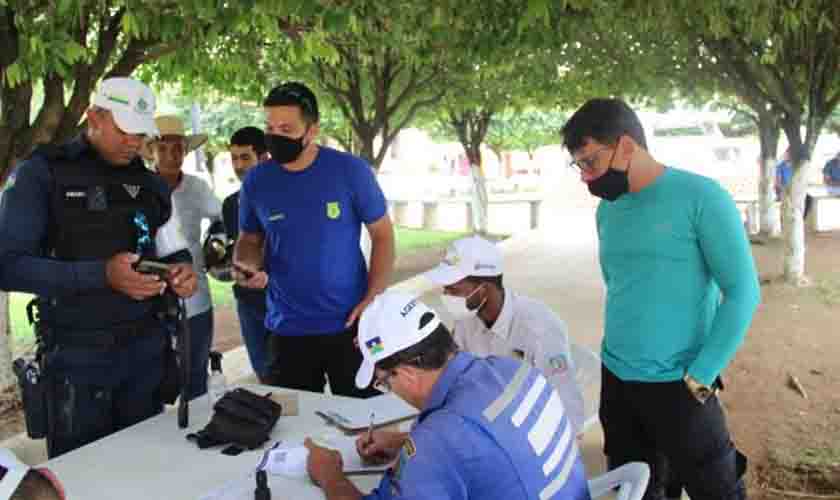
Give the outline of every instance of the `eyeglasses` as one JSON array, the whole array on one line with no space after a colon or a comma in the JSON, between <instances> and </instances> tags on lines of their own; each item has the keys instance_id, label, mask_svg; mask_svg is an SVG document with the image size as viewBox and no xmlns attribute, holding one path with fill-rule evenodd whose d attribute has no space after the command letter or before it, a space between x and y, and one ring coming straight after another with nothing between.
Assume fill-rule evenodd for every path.
<instances>
[{"instance_id":1,"label":"eyeglasses","mask_svg":"<svg viewBox=\"0 0 840 500\"><path fill-rule=\"evenodd\" d=\"M591 172L595 167L594 163L600 153L606 150L610 149L610 146L605 146L599 149L598 149L590 154L584 158L574 159L569 163L570 167L573 167L585 172Z\"/></svg>"},{"instance_id":2,"label":"eyeglasses","mask_svg":"<svg viewBox=\"0 0 840 500\"><path fill-rule=\"evenodd\" d=\"M385 393L391 392L391 388L390 379L396 375L394 369L387 370L386 375L381 378L376 378L373 383L372 387L380 392ZM405 364L414 364L423 357L419 355L415 357L399 363L400 365Z\"/></svg>"},{"instance_id":3,"label":"eyeglasses","mask_svg":"<svg viewBox=\"0 0 840 500\"><path fill-rule=\"evenodd\" d=\"M387 393L391 392L390 378L396 374L392 371L389 371L385 376L381 378L377 378L373 383L373 388L382 393Z\"/></svg>"}]
</instances>

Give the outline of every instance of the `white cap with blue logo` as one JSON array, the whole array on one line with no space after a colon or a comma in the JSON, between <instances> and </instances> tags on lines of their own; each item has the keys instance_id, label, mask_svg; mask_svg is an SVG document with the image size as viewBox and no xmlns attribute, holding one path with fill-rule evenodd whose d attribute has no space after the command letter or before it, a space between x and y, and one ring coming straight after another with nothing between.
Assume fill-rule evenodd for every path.
<instances>
[{"instance_id":1,"label":"white cap with blue logo","mask_svg":"<svg viewBox=\"0 0 840 500\"><path fill-rule=\"evenodd\" d=\"M364 311L359 322L358 344L363 356L363 361L356 375L356 386L365 389L372 382L376 363L418 343L430 335L441 323L439 317L434 311L411 295L403 292L393 291L386 291L376 297ZM421 327L421 319L427 312L434 315L433 319Z\"/></svg>"}]
</instances>

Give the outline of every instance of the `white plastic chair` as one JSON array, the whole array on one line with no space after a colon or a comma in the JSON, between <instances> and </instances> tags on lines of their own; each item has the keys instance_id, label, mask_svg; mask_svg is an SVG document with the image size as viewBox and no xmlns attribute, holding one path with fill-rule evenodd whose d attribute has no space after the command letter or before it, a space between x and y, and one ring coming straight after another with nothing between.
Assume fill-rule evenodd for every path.
<instances>
[{"instance_id":1,"label":"white plastic chair","mask_svg":"<svg viewBox=\"0 0 840 500\"><path fill-rule=\"evenodd\" d=\"M575 368L575 378L583 395L584 403L584 421L578 434L582 434L598 421L598 415L600 396L601 372L601 358L591 350L575 343L570 343L570 352Z\"/></svg>"},{"instance_id":2,"label":"white plastic chair","mask_svg":"<svg viewBox=\"0 0 840 500\"><path fill-rule=\"evenodd\" d=\"M615 496L615 500L641 500L646 490L650 475L649 465L642 462L630 462L604 474L588 481L591 498L596 499L605 497L618 488Z\"/></svg>"}]
</instances>

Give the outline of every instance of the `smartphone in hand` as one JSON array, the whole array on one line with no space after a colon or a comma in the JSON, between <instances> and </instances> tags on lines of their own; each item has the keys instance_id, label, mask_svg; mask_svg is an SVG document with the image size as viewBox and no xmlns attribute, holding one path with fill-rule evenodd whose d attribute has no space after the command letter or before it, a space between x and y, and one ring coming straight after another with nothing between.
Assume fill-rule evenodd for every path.
<instances>
[{"instance_id":1,"label":"smartphone in hand","mask_svg":"<svg viewBox=\"0 0 840 500\"><path fill-rule=\"evenodd\" d=\"M139 273L144 274L154 274L161 278L162 280L168 278L170 270L169 265L158 261L142 259L133 264L133 268Z\"/></svg>"}]
</instances>

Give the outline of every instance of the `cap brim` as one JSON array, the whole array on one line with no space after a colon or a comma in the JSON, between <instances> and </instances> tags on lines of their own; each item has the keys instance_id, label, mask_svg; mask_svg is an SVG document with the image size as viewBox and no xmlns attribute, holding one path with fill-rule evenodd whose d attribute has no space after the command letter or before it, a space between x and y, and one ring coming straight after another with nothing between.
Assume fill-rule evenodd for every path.
<instances>
[{"instance_id":1,"label":"cap brim","mask_svg":"<svg viewBox=\"0 0 840 500\"><path fill-rule=\"evenodd\" d=\"M208 139L208 136L204 134L196 134L194 135L190 135L186 137L187 145L187 151L189 152L197 149L203 145Z\"/></svg>"},{"instance_id":2,"label":"cap brim","mask_svg":"<svg viewBox=\"0 0 840 500\"><path fill-rule=\"evenodd\" d=\"M457 283L467 277L465 273L456 267L448 264L442 263L435 268L423 274L427 279L438 285L447 286Z\"/></svg>"},{"instance_id":3,"label":"cap brim","mask_svg":"<svg viewBox=\"0 0 840 500\"><path fill-rule=\"evenodd\" d=\"M356 375L355 382L358 389L365 389L370 385L373 379L375 363L373 359L366 357L365 356Z\"/></svg>"},{"instance_id":4,"label":"cap brim","mask_svg":"<svg viewBox=\"0 0 840 500\"><path fill-rule=\"evenodd\" d=\"M149 137L157 137L159 133L151 113L145 117L133 112L124 110L114 110L110 110L117 125L123 132L130 134L143 134Z\"/></svg>"}]
</instances>

